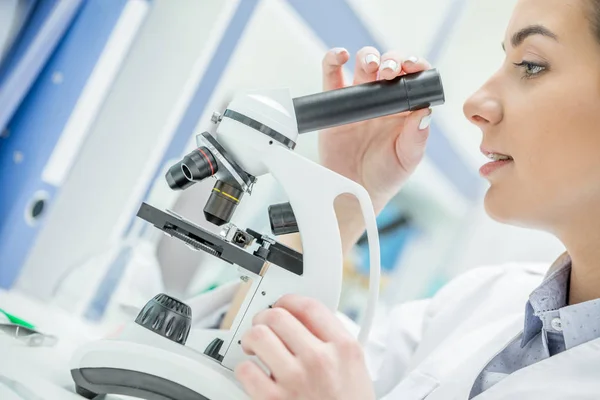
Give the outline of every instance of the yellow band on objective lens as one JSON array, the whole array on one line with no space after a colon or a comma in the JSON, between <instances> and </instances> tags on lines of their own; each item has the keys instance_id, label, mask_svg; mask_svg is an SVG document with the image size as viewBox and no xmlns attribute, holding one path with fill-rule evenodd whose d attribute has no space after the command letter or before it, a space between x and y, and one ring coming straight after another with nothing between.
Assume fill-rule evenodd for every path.
<instances>
[{"instance_id":1,"label":"yellow band on objective lens","mask_svg":"<svg viewBox=\"0 0 600 400\"><path fill-rule=\"evenodd\" d=\"M218 192L227 197L228 197L237 202L239 202L239 199L236 198L225 192L218 190L220 189L214 188L213 187L213 191L214 191Z\"/></svg>"}]
</instances>

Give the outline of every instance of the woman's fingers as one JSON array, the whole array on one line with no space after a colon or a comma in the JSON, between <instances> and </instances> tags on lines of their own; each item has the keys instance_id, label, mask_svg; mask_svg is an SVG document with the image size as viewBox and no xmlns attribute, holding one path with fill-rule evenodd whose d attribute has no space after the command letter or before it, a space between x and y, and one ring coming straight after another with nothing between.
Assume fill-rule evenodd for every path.
<instances>
[{"instance_id":1,"label":"woman's fingers","mask_svg":"<svg viewBox=\"0 0 600 400\"><path fill-rule=\"evenodd\" d=\"M381 55L379 51L375 47L367 46L360 49L356 55L356 59L353 84L360 84L373 81L380 79L390 80L396 78L398 75L414 73L433 68L428 61L414 56L406 58L402 57L398 51L389 51ZM344 64L348 62L350 55L345 48L335 48L328 51L323 58L323 87L325 91L337 89L344 87L344 81L343 68Z\"/></svg>"},{"instance_id":2,"label":"woman's fingers","mask_svg":"<svg viewBox=\"0 0 600 400\"><path fill-rule=\"evenodd\" d=\"M337 89L344 87L343 65L349 60L349 54L347 50L343 48L335 48L328 51L325 55L322 61L323 79L323 90L326 91Z\"/></svg>"},{"instance_id":3,"label":"woman's fingers","mask_svg":"<svg viewBox=\"0 0 600 400\"><path fill-rule=\"evenodd\" d=\"M254 355L258 357L272 373L276 380L278 371L285 371L298 362L279 337L267 325L255 325L243 336L241 343L243 350L249 355Z\"/></svg>"},{"instance_id":4,"label":"woman's fingers","mask_svg":"<svg viewBox=\"0 0 600 400\"><path fill-rule=\"evenodd\" d=\"M391 51L384 54L381 59L381 65L379 71L379 75L381 79L390 80L396 78L402 72L402 68L403 60L399 53L395 51Z\"/></svg>"},{"instance_id":5,"label":"woman's fingers","mask_svg":"<svg viewBox=\"0 0 600 400\"><path fill-rule=\"evenodd\" d=\"M265 373L258 365L251 361L245 361L235 368L235 375L242 385L247 394L253 399L261 399L265 398L276 399L281 399L285 398L284 393L280 387L269 377Z\"/></svg>"},{"instance_id":6,"label":"woman's fingers","mask_svg":"<svg viewBox=\"0 0 600 400\"><path fill-rule=\"evenodd\" d=\"M316 347L323 344L296 318L287 310L281 307L275 307L264 311L256 315L253 321L254 324L262 324L268 326L283 342L286 346L293 354L298 355L307 349Z\"/></svg>"},{"instance_id":7,"label":"woman's fingers","mask_svg":"<svg viewBox=\"0 0 600 400\"><path fill-rule=\"evenodd\" d=\"M403 61L402 67L403 71L407 73L407 74L419 72L424 70L428 70L432 68L431 64L427 61L421 58L416 57L412 56Z\"/></svg>"},{"instance_id":8,"label":"woman's fingers","mask_svg":"<svg viewBox=\"0 0 600 400\"><path fill-rule=\"evenodd\" d=\"M425 152L429 134L429 128L431 121L432 109L422 109L410 113L406 119L404 124L404 128L396 141L395 147L398 160L403 169L408 173L412 173L423 158Z\"/></svg>"},{"instance_id":9,"label":"woman's fingers","mask_svg":"<svg viewBox=\"0 0 600 400\"><path fill-rule=\"evenodd\" d=\"M377 79L379 68L381 64L381 56L379 52L375 47L367 46L359 50L356 56L355 70L354 75L354 84L360 84L373 81Z\"/></svg>"},{"instance_id":10,"label":"woman's fingers","mask_svg":"<svg viewBox=\"0 0 600 400\"><path fill-rule=\"evenodd\" d=\"M341 339L351 339L352 337L341 321L324 305L315 299L292 294L289 294L282 297L274 304L274 308L279 307L283 308L293 316L301 323L315 336L322 341L327 342L334 342Z\"/></svg>"}]
</instances>

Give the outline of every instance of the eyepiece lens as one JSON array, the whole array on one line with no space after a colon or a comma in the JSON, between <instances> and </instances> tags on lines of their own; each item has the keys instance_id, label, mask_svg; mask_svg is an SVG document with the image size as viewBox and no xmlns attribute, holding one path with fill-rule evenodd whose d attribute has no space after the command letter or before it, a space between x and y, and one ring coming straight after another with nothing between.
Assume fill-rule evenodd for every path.
<instances>
[{"instance_id":1,"label":"eyepiece lens","mask_svg":"<svg viewBox=\"0 0 600 400\"><path fill-rule=\"evenodd\" d=\"M183 173L185 177L189 180L193 180L192 174L188 166L184 164L182 164L181 167Z\"/></svg>"},{"instance_id":2,"label":"eyepiece lens","mask_svg":"<svg viewBox=\"0 0 600 400\"><path fill-rule=\"evenodd\" d=\"M165 177L169 186L173 190L182 190L186 189L196 183L186 177L183 171L183 167L181 161L171 167L166 174Z\"/></svg>"},{"instance_id":3,"label":"eyepiece lens","mask_svg":"<svg viewBox=\"0 0 600 400\"><path fill-rule=\"evenodd\" d=\"M217 173L218 169L217 163L215 158L209 150L205 147L201 147L191 152L182 159L182 170L187 179L198 182Z\"/></svg>"}]
</instances>

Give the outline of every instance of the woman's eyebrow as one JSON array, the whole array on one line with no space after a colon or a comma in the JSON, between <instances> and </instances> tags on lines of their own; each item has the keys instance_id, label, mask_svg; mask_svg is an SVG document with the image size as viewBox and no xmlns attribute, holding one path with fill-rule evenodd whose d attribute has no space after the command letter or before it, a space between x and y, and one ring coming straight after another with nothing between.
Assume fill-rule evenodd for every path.
<instances>
[{"instance_id":1,"label":"woman's eyebrow","mask_svg":"<svg viewBox=\"0 0 600 400\"><path fill-rule=\"evenodd\" d=\"M547 28L542 25L530 25L520 30L514 34L511 39L511 43L512 47L517 47L522 44L527 37L535 35L540 35L545 36L558 41L558 36ZM503 42L502 47L505 51L505 46Z\"/></svg>"}]
</instances>

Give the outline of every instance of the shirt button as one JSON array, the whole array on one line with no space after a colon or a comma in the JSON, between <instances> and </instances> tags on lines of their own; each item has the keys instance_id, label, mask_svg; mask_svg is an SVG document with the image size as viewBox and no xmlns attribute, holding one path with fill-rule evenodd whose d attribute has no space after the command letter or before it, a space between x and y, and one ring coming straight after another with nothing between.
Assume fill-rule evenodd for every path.
<instances>
[{"instance_id":1,"label":"shirt button","mask_svg":"<svg viewBox=\"0 0 600 400\"><path fill-rule=\"evenodd\" d=\"M557 331L562 332L562 323L560 318L554 318L553 320L552 318L551 324L552 328Z\"/></svg>"}]
</instances>

